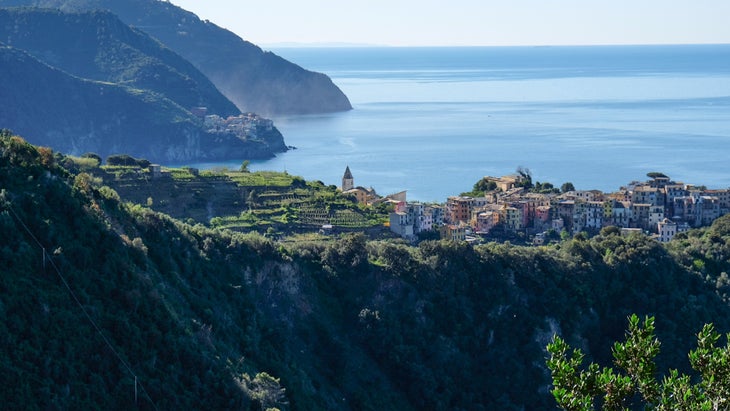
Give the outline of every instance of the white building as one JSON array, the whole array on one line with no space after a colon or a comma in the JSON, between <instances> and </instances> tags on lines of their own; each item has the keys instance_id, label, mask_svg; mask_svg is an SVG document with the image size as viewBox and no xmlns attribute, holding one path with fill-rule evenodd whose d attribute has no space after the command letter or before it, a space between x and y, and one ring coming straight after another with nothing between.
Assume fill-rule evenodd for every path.
<instances>
[{"instance_id":1,"label":"white building","mask_svg":"<svg viewBox=\"0 0 730 411\"><path fill-rule=\"evenodd\" d=\"M679 228L677 223L665 218L658 223L658 241L665 243L671 241L674 236L679 232Z\"/></svg>"},{"instance_id":2,"label":"white building","mask_svg":"<svg viewBox=\"0 0 730 411\"><path fill-rule=\"evenodd\" d=\"M551 228L557 232L561 232L564 228L565 226L563 218L559 217L554 219L553 219L551 223Z\"/></svg>"},{"instance_id":3,"label":"white building","mask_svg":"<svg viewBox=\"0 0 730 411\"><path fill-rule=\"evenodd\" d=\"M417 233L423 232L425 231L429 231L433 229L433 223L432 214L424 213L418 217L415 223L415 228Z\"/></svg>"},{"instance_id":4,"label":"white building","mask_svg":"<svg viewBox=\"0 0 730 411\"><path fill-rule=\"evenodd\" d=\"M442 207L438 206L427 206L424 211L425 214L429 214L431 217L432 225L444 225L444 211Z\"/></svg>"},{"instance_id":5,"label":"white building","mask_svg":"<svg viewBox=\"0 0 730 411\"><path fill-rule=\"evenodd\" d=\"M658 227L658 224L665 219L664 208L663 206L651 206L649 212L649 224L650 228Z\"/></svg>"},{"instance_id":6,"label":"white building","mask_svg":"<svg viewBox=\"0 0 730 411\"><path fill-rule=\"evenodd\" d=\"M392 232L403 238L410 239L414 238L414 226L412 221L409 221L409 214L405 212L394 212L390 214L390 228Z\"/></svg>"}]
</instances>

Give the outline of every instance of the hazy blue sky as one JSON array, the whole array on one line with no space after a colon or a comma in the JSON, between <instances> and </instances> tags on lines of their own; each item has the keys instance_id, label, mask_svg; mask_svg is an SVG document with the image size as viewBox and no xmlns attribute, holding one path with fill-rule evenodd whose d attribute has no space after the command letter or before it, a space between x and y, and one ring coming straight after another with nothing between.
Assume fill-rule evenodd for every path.
<instances>
[{"instance_id":1,"label":"hazy blue sky","mask_svg":"<svg viewBox=\"0 0 730 411\"><path fill-rule=\"evenodd\" d=\"M285 42L308 43L359 43L400 46L446 45L530 45L730 43L730 0L409 0L273 0L257 1L225 0L170 0L175 4L236 33L250 42L266 45Z\"/></svg>"}]
</instances>

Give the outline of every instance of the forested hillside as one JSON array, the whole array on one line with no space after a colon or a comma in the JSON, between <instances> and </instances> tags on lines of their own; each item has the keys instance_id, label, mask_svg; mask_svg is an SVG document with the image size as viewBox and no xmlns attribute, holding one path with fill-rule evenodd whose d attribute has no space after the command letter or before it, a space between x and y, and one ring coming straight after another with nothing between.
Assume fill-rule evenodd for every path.
<instances>
[{"instance_id":1,"label":"forested hillside","mask_svg":"<svg viewBox=\"0 0 730 411\"><path fill-rule=\"evenodd\" d=\"M194 14L184 10L167 1L153 0L0 0L0 7L17 6L32 6L57 8L67 11L109 10L120 17L124 22L149 34L192 63L202 72L231 100L244 112L255 112L262 115L320 113L351 110L352 106L342 91L325 74L309 71L270 52L265 51L235 34L208 21L202 21ZM242 19L255 18L255 6L246 8Z\"/></svg>"},{"instance_id":2,"label":"forested hillside","mask_svg":"<svg viewBox=\"0 0 730 411\"><path fill-rule=\"evenodd\" d=\"M232 134L211 134L203 131L199 120L188 111L160 94L109 83L82 79L45 64L23 51L0 43L0 124L22 131L34 142L79 155L86 152L94 152L105 157L113 154L128 153L157 162L169 161L218 160L237 158L268 158L285 149L282 135L275 129L255 141L242 139Z\"/></svg>"},{"instance_id":3,"label":"forested hillside","mask_svg":"<svg viewBox=\"0 0 730 411\"><path fill-rule=\"evenodd\" d=\"M52 9L26 8L0 9L0 42L25 51L49 65L81 78L118 84L137 89L149 90L164 96L187 110L199 106L207 107L210 113L223 116L236 115L240 113L234 104L221 94L211 82L190 63L142 31L131 28L109 12L103 11L67 13Z\"/></svg>"},{"instance_id":4,"label":"forested hillside","mask_svg":"<svg viewBox=\"0 0 730 411\"><path fill-rule=\"evenodd\" d=\"M606 229L591 240L580 236L554 246L529 248L495 243L473 248L463 243L423 241L417 248L390 241L370 242L360 235L345 235L334 241L276 243L257 234L243 234L188 225L121 199L84 168L89 159L76 159L33 146L5 131L0 139L0 362L0 397L8 409L131 409L188 409L374 410L393 409L507 410L556 408L549 391L545 346L556 332L600 363L609 363L611 342L622 339L628 314L656 315L657 336L663 343L659 361L661 373L672 367L689 368L686 355L703 323L714 322L720 333L730 330L728 300L730 260L730 217L720 218L708 229L681 234L666 247L643 236L620 237L618 230Z\"/></svg>"},{"instance_id":5,"label":"forested hillside","mask_svg":"<svg viewBox=\"0 0 730 411\"><path fill-rule=\"evenodd\" d=\"M129 27L109 11L65 12L52 9L28 8L0 8L0 125L17 131L34 143L72 154L93 152L105 157L115 154L126 153L158 162L219 161L233 159L265 159L287 150L283 137L272 123L255 115L233 118L248 124L239 130L206 125L201 117L205 114L217 114L220 121L241 112L207 78L190 63L142 31Z\"/></svg>"}]
</instances>

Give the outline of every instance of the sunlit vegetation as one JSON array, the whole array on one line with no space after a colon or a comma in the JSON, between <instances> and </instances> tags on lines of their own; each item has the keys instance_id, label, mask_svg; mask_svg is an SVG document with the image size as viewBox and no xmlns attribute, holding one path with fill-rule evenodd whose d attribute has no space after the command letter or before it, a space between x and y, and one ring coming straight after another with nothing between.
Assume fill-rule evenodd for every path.
<instances>
[{"instance_id":1,"label":"sunlit vegetation","mask_svg":"<svg viewBox=\"0 0 730 411\"><path fill-rule=\"evenodd\" d=\"M556 408L544 349L556 334L572 347L580 347L588 363L612 364L610 342L622 340L628 315L656 317L656 337L662 342L655 369L665 375L670 368L692 372L687 353L696 348L696 333L708 322L721 331L730 330L729 283L730 217L719 218L711 227L682 234L666 247L643 235L622 236L609 228L590 239L581 236L538 248L492 243L474 247L449 241L424 241L416 248L397 240L370 241L364 234L340 233L330 236L308 233L278 239L267 231L242 233L177 219L153 210L157 203L173 198L148 190L140 203L127 202L121 193L93 173L65 169L65 156L32 146L6 132L0 138L0 340L0 395L7 409L204 409L283 410L340 409L378 410L391 409L515 410ZM316 184L325 210L361 210L326 186ZM134 397L134 377L110 350L111 346L126 361L149 396ZM264 219L283 219L287 208L254 206L250 211L273 209ZM249 213L244 197L238 215ZM69 282L67 289L50 260ZM103 338L88 319L99 325Z\"/></svg>"},{"instance_id":2,"label":"sunlit vegetation","mask_svg":"<svg viewBox=\"0 0 730 411\"><path fill-rule=\"evenodd\" d=\"M183 182L192 181L196 179L196 176L193 171L189 168L166 168L165 171L169 173L170 176L173 180Z\"/></svg>"},{"instance_id":3,"label":"sunlit vegetation","mask_svg":"<svg viewBox=\"0 0 730 411\"><path fill-rule=\"evenodd\" d=\"M149 202L152 208L182 219L192 218L196 221L215 227L244 231L275 232L289 235L302 231L318 230L322 225L331 225L344 229L363 229L383 226L391 209L387 205L365 206L356 203L354 198L342 195L334 186L326 186L319 182L307 182L301 177L282 172L266 171L235 171L228 169L196 171L188 167L178 168L162 167L160 178L155 178L150 171L141 164L142 160L117 156L114 164L136 164L132 165L106 165L101 167L102 175L108 184L120 192L123 198L143 205Z\"/></svg>"},{"instance_id":4,"label":"sunlit vegetation","mask_svg":"<svg viewBox=\"0 0 730 411\"><path fill-rule=\"evenodd\" d=\"M289 175L288 173L284 172L263 171L249 172L238 172L228 171L230 172L223 173L239 185L249 187L302 187L306 185L305 181L301 177Z\"/></svg>"},{"instance_id":5,"label":"sunlit vegetation","mask_svg":"<svg viewBox=\"0 0 730 411\"><path fill-rule=\"evenodd\" d=\"M673 369L664 378L658 379L655 359L660 351L661 343L655 336L655 318L648 317L642 322L635 314L629 317L629 327L624 341L615 343L612 348L616 370L611 367L602 367L595 363L583 364L584 355L580 349L572 349L558 336L546 347L550 355L547 364L551 371L553 382L552 394L561 408L567 411L590 411L599 406L603 410L619 410L634 409L640 406L647 410L724 410L730 408L730 342L723 347L718 345L721 335L715 331L713 324L706 324L697 335L697 348L690 351L688 357L693 370L699 377L685 374Z\"/></svg>"}]
</instances>

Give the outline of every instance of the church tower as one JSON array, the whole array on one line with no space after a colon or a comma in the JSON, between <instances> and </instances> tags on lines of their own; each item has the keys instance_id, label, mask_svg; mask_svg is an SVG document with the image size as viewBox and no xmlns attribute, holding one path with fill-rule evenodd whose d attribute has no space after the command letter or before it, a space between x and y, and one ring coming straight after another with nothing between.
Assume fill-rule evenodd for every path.
<instances>
[{"instance_id":1,"label":"church tower","mask_svg":"<svg viewBox=\"0 0 730 411\"><path fill-rule=\"evenodd\" d=\"M350 190L354 188L354 180L351 172L349 168L349 166L347 166L344 174L342 180L341 190L344 192Z\"/></svg>"}]
</instances>

